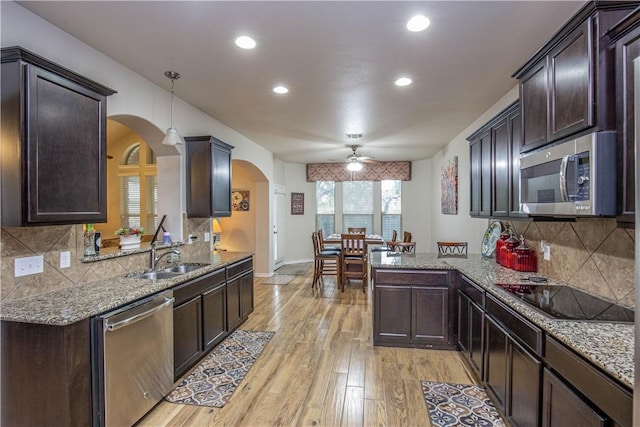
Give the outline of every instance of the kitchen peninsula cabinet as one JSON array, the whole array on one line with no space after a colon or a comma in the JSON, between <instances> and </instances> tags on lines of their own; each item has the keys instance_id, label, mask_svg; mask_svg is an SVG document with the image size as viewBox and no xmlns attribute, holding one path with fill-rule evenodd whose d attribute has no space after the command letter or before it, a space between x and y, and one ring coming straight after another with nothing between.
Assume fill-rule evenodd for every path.
<instances>
[{"instance_id":1,"label":"kitchen peninsula cabinet","mask_svg":"<svg viewBox=\"0 0 640 427\"><path fill-rule=\"evenodd\" d=\"M476 285L464 276L460 276L460 281L458 291L458 326L457 343L460 350L479 380L484 378L483 348L484 314L485 292L480 287Z\"/></svg>"},{"instance_id":2,"label":"kitchen peninsula cabinet","mask_svg":"<svg viewBox=\"0 0 640 427\"><path fill-rule=\"evenodd\" d=\"M194 137L186 137L186 176L187 216L202 218L225 217L231 216L231 151L234 147L211 136L198 136Z\"/></svg>"},{"instance_id":3,"label":"kitchen peninsula cabinet","mask_svg":"<svg viewBox=\"0 0 640 427\"><path fill-rule=\"evenodd\" d=\"M227 267L227 322L229 332L233 331L244 321L253 310L253 282L252 259L249 259Z\"/></svg>"},{"instance_id":4,"label":"kitchen peninsula cabinet","mask_svg":"<svg viewBox=\"0 0 640 427\"><path fill-rule=\"evenodd\" d=\"M1 86L2 132L2 226L21 226L55 224L99 223L106 221L106 98L115 91L19 47L2 48Z\"/></svg>"},{"instance_id":5,"label":"kitchen peninsula cabinet","mask_svg":"<svg viewBox=\"0 0 640 427\"><path fill-rule=\"evenodd\" d=\"M638 5L631 2L592 1L587 4L518 70L513 75L519 82L522 113L522 134L521 153L526 152L587 130L611 130L615 128L615 93L613 86L614 61L606 43L605 34L613 25Z\"/></svg>"},{"instance_id":6,"label":"kitchen peninsula cabinet","mask_svg":"<svg viewBox=\"0 0 640 427\"><path fill-rule=\"evenodd\" d=\"M454 349L455 309L455 288L454 271L375 269L373 273L374 283L374 322L373 329L375 345L446 349Z\"/></svg>"},{"instance_id":7,"label":"kitchen peninsula cabinet","mask_svg":"<svg viewBox=\"0 0 640 427\"><path fill-rule=\"evenodd\" d=\"M508 217L522 216L519 211L519 180L520 174L519 165L521 130L519 103L516 101L467 138L470 143L470 169L471 195L470 216L475 217Z\"/></svg>"},{"instance_id":8,"label":"kitchen peninsula cabinet","mask_svg":"<svg viewBox=\"0 0 640 427\"><path fill-rule=\"evenodd\" d=\"M618 213L617 221L619 225L632 228L635 224L635 158L634 154L635 146L635 113L634 98L635 94L634 81L634 60L640 56L640 7L615 26L609 34L615 48L616 88L617 99L616 110L616 121L618 144L617 161L618 181L617 189Z\"/></svg>"}]
</instances>

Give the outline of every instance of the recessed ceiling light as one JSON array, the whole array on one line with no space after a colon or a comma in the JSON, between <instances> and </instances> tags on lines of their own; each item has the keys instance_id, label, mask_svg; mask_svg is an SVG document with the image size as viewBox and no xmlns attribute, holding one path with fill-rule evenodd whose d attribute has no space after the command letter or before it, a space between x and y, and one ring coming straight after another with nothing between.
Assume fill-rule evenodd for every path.
<instances>
[{"instance_id":1,"label":"recessed ceiling light","mask_svg":"<svg viewBox=\"0 0 640 427\"><path fill-rule=\"evenodd\" d=\"M237 38L236 37L235 44L239 47L245 49L252 49L256 47L256 43L255 40L248 36L241 36Z\"/></svg>"},{"instance_id":2,"label":"recessed ceiling light","mask_svg":"<svg viewBox=\"0 0 640 427\"><path fill-rule=\"evenodd\" d=\"M287 87L280 85L279 86L275 86L273 89L274 92L278 94L285 94L289 92L289 90Z\"/></svg>"},{"instance_id":3,"label":"recessed ceiling light","mask_svg":"<svg viewBox=\"0 0 640 427\"><path fill-rule=\"evenodd\" d=\"M412 82L412 80L410 78L406 77L400 77L402 78L398 78L395 82L396 85L401 87L410 85Z\"/></svg>"},{"instance_id":4,"label":"recessed ceiling light","mask_svg":"<svg viewBox=\"0 0 640 427\"><path fill-rule=\"evenodd\" d=\"M422 15L414 15L407 23L407 30L414 32L419 32L425 30L430 24L430 19Z\"/></svg>"}]
</instances>

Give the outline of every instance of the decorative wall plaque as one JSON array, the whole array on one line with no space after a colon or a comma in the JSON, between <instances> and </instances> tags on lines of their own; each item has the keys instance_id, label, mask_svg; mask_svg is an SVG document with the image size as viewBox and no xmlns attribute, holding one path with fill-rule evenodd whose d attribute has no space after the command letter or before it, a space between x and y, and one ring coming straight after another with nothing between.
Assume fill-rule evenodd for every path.
<instances>
[{"instance_id":1,"label":"decorative wall plaque","mask_svg":"<svg viewBox=\"0 0 640 427\"><path fill-rule=\"evenodd\" d=\"M291 195L291 215L303 215L304 213L304 193L296 193L292 192Z\"/></svg>"}]
</instances>

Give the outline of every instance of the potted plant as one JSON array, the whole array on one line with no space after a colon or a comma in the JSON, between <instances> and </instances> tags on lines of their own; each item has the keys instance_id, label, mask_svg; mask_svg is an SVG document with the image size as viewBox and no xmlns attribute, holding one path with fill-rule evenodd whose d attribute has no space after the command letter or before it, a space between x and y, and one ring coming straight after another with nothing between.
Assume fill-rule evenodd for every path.
<instances>
[{"instance_id":1,"label":"potted plant","mask_svg":"<svg viewBox=\"0 0 640 427\"><path fill-rule=\"evenodd\" d=\"M123 227L119 229L115 232L115 235L120 237L120 247L122 250L135 249L140 247L142 234L144 234L144 227Z\"/></svg>"}]
</instances>

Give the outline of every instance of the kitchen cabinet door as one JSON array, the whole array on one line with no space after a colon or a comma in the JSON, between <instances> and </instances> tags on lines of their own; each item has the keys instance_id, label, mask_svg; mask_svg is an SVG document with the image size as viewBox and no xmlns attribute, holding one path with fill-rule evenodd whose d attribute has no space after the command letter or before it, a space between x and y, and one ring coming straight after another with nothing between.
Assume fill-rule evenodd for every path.
<instances>
[{"instance_id":1,"label":"kitchen cabinet door","mask_svg":"<svg viewBox=\"0 0 640 427\"><path fill-rule=\"evenodd\" d=\"M510 197L511 175L509 128L509 117L505 117L491 127L492 149L493 149L492 156L493 173L492 188L492 199L491 216L508 216L511 209Z\"/></svg>"},{"instance_id":2,"label":"kitchen cabinet door","mask_svg":"<svg viewBox=\"0 0 640 427\"><path fill-rule=\"evenodd\" d=\"M203 354L202 325L202 303L201 296L198 295L190 300L174 308L174 377L176 380L188 370Z\"/></svg>"},{"instance_id":3,"label":"kitchen cabinet door","mask_svg":"<svg viewBox=\"0 0 640 427\"><path fill-rule=\"evenodd\" d=\"M521 346L514 340L510 338L509 345L509 358L510 362L509 383L509 405L507 412L509 419L516 425L522 427L535 427L539 426L540 418L540 399L541 383L542 363Z\"/></svg>"},{"instance_id":4,"label":"kitchen cabinet door","mask_svg":"<svg viewBox=\"0 0 640 427\"><path fill-rule=\"evenodd\" d=\"M480 200L480 210L479 215L485 217L491 216L492 202L492 177L493 173L492 168L492 147L491 134L487 133L480 138L481 165Z\"/></svg>"},{"instance_id":5,"label":"kitchen cabinet door","mask_svg":"<svg viewBox=\"0 0 640 427\"><path fill-rule=\"evenodd\" d=\"M633 227L635 223L635 157L634 153L635 129L635 113L634 98L635 94L634 81L634 59L640 56L640 11L636 11L619 31L628 31L615 45L616 53L616 89L617 97L616 114L618 137L617 165L619 178L617 188L618 216L617 220L620 225L627 227Z\"/></svg>"},{"instance_id":6,"label":"kitchen cabinet door","mask_svg":"<svg viewBox=\"0 0 640 427\"><path fill-rule=\"evenodd\" d=\"M520 78L520 98L523 130L520 150L521 154L543 145L547 143L547 59L545 57Z\"/></svg>"},{"instance_id":7,"label":"kitchen cabinet door","mask_svg":"<svg viewBox=\"0 0 640 427\"><path fill-rule=\"evenodd\" d=\"M549 53L548 60L549 117L547 141L554 141L573 134L594 125L593 114L594 92L592 60L592 20L588 19L564 39Z\"/></svg>"},{"instance_id":8,"label":"kitchen cabinet door","mask_svg":"<svg viewBox=\"0 0 640 427\"><path fill-rule=\"evenodd\" d=\"M469 360L481 380L484 378L483 365L483 357L484 317L484 309L474 303L470 303L470 339Z\"/></svg>"},{"instance_id":9,"label":"kitchen cabinet door","mask_svg":"<svg viewBox=\"0 0 640 427\"><path fill-rule=\"evenodd\" d=\"M54 224L99 223L106 222L106 99L113 91L20 48L2 48L2 159L2 226L20 226Z\"/></svg>"},{"instance_id":10,"label":"kitchen cabinet door","mask_svg":"<svg viewBox=\"0 0 640 427\"><path fill-rule=\"evenodd\" d=\"M494 321L491 317L486 317L485 340L486 345L485 352L485 364L484 377L488 391L492 394L494 402L499 410L504 414L507 402L507 376L509 367L508 352L508 333Z\"/></svg>"},{"instance_id":11,"label":"kitchen cabinet door","mask_svg":"<svg viewBox=\"0 0 640 427\"><path fill-rule=\"evenodd\" d=\"M480 215L481 175L481 149L480 138L471 141L470 146L470 202L470 216L475 217Z\"/></svg>"},{"instance_id":12,"label":"kitchen cabinet door","mask_svg":"<svg viewBox=\"0 0 640 427\"><path fill-rule=\"evenodd\" d=\"M509 217L527 216L520 212L520 151L522 136L522 125L519 105L515 105L508 117L509 129L509 143L510 177L511 181L509 187L510 194L509 201Z\"/></svg>"},{"instance_id":13,"label":"kitchen cabinet door","mask_svg":"<svg viewBox=\"0 0 640 427\"><path fill-rule=\"evenodd\" d=\"M446 287L423 287L425 288L413 287L412 292L412 340L423 340L430 343L437 342L450 345L449 341L452 335L448 329L451 327L449 319L449 289Z\"/></svg>"},{"instance_id":14,"label":"kitchen cabinet door","mask_svg":"<svg viewBox=\"0 0 640 427\"><path fill-rule=\"evenodd\" d=\"M411 299L411 286L376 286L374 290L375 294L374 331L374 338L382 338L386 340L401 340L408 341L411 337L412 308Z\"/></svg>"},{"instance_id":15,"label":"kitchen cabinet door","mask_svg":"<svg viewBox=\"0 0 640 427\"><path fill-rule=\"evenodd\" d=\"M226 310L226 300L227 296L225 283L207 291L202 294L203 340L204 350L208 351L220 342L227 335Z\"/></svg>"},{"instance_id":16,"label":"kitchen cabinet door","mask_svg":"<svg viewBox=\"0 0 640 427\"><path fill-rule=\"evenodd\" d=\"M584 427L604 427L608 425L608 419L593 409L570 388L565 384L549 370L545 368L543 379L543 408L542 427L549 427L579 426Z\"/></svg>"},{"instance_id":17,"label":"kitchen cabinet door","mask_svg":"<svg viewBox=\"0 0 640 427\"><path fill-rule=\"evenodd\" d=\"M233 331L242 323L241 298L241 277L227 281L227 302L226 306L228 331L229 333Z\"/></svg>"},{"instance_id":18,"label":"kitchen cabinet door","mask_svg":"<svg viewBox=\"0 0 640 427\"><path fill-rule=\"evenodd\" d=\"M186 137L187 189L187 216L203 218L220 217L231 217L231 151L233 147L211 136L198 136L196 137Z\"/></svg>"},{"instance_id":19,"label":"kitchen cabinet door","mask_svg":"<svg viewBox=\"0 0 640 427\"><path fill-rule=\"evenodd\" d=\"M458 326L457 339L458 349L463 352L464 355L467 356L470 348L470 299L465 294L458 290Z\"/></svg>"},{"instance_id":20,"label":"kitchen cabinet door","mask_svg":"<svg viewBox=\"0 0 640 427\"><path fill-rule=\"evenodd\" d=\"M245 319L253 312L254 306L253 288L254 277L253 273L244 274L240 279L241 310L242 318Z\"/></svg>"}]
</instances>

